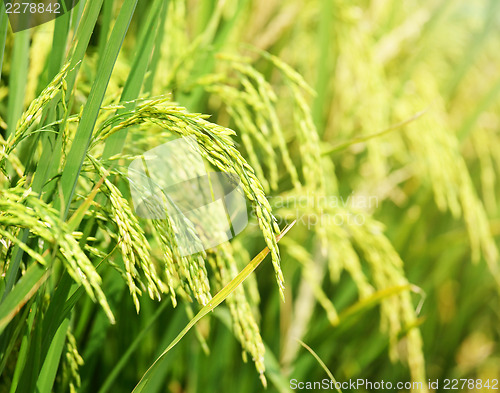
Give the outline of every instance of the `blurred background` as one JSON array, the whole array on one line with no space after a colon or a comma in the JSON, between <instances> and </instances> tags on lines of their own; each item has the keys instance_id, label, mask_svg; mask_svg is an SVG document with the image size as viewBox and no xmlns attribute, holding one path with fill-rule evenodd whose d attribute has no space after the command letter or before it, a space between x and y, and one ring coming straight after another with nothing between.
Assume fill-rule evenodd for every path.
<instances>
[{"instance_id":1,"label":"blurred background","mask_svg":"<svg viewBox=\"0 0 500 393\"><path fill-rule=\"evenodd\" d=\"M290 392L290 380L319 381L329 376L300 340L312 348L338 381L361 378L370 381L412 381L460 378L491 380L500 376L500 276L498 250L500 235L500 2L496 0L384 0L362 1L324 0L250 0L216 1L170 0L161 5L141 97L155 97L166 94L190 112L210 115L209 121L235 130L234 142L261 182L280 227L297 219L297 223L280 243L281 263L285 281L285 303L280 298L270 259L266 259L245 284L246 309L231 309L224 303L202 321L166 357L149 388L151 392L256 392L265 391L251 357L241 354L246 332L235 329L234 320L239 311L257 322L265 349L267 392ZM118 323L111 325L102 310L86 297L77 303L71 327L83 363L77 366L81 381L72 388L79 392L97 392L113 373L112 392L130 392L145 371L200 307L181 301L176 308L142 297L139 315L117 271L107 268L101 273L105 292ZM0 114L5 137L13 107L25 108L47 84L54 25L53 21L22 33L7 32L0 90ZM86 100L112 26L122 2L105 0L79 73L72 111L77 114ZM150 17L153 1L139 0L102 105L116 104L132 67L141 54L142 27ZM231 241L229 250L238 272L266 245L251 211L249 226ZM123 153L134 155L161 143L159 127L141 124L130 131ZM27 84L15 93L9 82L25 66ZM62 365L55 391L67 391L69 383ZM30 56L18 62L13 54L23 39ZM8 362L4 376L4 392L15 362ZM161 251L151 239L153 258L161 258ZM120 179L119 188L127 196L127 184ZM245 338L260 344L260 337Z\"/></svg>"}]
</instances>

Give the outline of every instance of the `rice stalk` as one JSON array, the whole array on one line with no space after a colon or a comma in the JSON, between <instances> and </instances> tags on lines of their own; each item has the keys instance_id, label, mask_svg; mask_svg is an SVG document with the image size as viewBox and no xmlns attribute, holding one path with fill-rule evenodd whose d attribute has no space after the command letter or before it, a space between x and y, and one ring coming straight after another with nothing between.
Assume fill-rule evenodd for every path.
<instances>
[{"instance_id":1,"label":"rice stalk","mask_svg":"<svg viewBox=\"0 0 500 393\"><path fill-rule=\"evenodd\" d=\"M28 190L19 187L14 189L0 190L0 225L6 228L2 230L2 235L21 246L22 242L16 241L17 229L29 228L32 233L40 237L43 241L56 247L60 258L75 282L83 286L92 300L99 302L110 321L114 323L114 318L101 287L101 278L90 261L69 231L66 224L59 219L59 213L39 199ZM22 246L23 250L33 257L39 263L50 266L41 255L27 246ZM11 233L14 228L15 232Z\"/></svg>"},{"instance_id":2,"label":"rice stalk","mask_svg":"<svg viewBox=\"0 0 500 393\"><path fill-rule=\"evenodd\" d=\"M276 241L277 225L264 191L252 168L247 163L235 147L231 137L234 131L207 121L206 116L190 113L170 102L168 97L142 103L135 110L127 114L127 118L109 130L100 130L96 135L96 140L103 140L119 130L143 123L157 125L171 133L184 137L194 136L204 158L215 167L224 172L235 173L241 181L244 192L253 205L266 243L270 248L278 286L282 297L284 296L283 287L284 278L281 271L279 259L279 252Z\"/></svg>"}]
</instances>

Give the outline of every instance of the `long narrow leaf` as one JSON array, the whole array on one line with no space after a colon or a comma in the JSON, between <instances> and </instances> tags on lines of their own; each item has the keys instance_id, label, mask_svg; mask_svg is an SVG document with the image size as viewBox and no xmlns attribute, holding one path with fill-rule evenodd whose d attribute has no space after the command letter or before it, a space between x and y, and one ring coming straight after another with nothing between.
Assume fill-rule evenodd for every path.
<instances>
[{"instance_id":1,"label":"long narrow leaf","mask_svg":"<svg viewBox=\"0 0 500 393\"><path fill-rule=\"evenodd\" d=\"M151 376L155 370L160 365L162 360L165 356L188 332L195 324L225 300L260 264L269 253L269 249L266 247L230 282L212 298L212 300L199 311L197 315L193 318L165 350L155 361L143 376L133 391L134 393L147 392L146 388ZM295 220L283 230L277 238L278 242L292 228L295 223Z\"/></svg>"},{"instance_id":2,"label":"long narrow leaf","mask_svg":"<svg viewBox=\"0 0 500 393\"><path fill-rule=\"evenodd\" d=\"M86 104L83 111L81 120L67 158L66 164L61 177L61 181L64 205L63 207L64 219L68 212L70 203L73 196L80 172L91 138L93 131L108 84L117 58L127 31L138 0L125 0L116 21L95 79Z\"/></svg>"},{"instance_id":3,"label":"long narrow leaf","mask_svg":"<svg viewBox=\"0 0 500 393\"><path fill-rule=\"evenodd\" d=\"M2 333L7 325L23 306L33 295L48 277L48 271L37 263L34 263L29 267L24 275L17 283L13 289L0 304L0 334Z\"/></svg>"},{"instance_id":4,"label":"long narrow leaf","mask_svg":"<svg viewBox=\"0 0 500 393\"><path fill-rule=\"evenodd\" d=\"M337 382L333 375L326 365L313 349L299 339L297 339L297 340L304 348L310 352L320 365L327 374L331 380L332 381L334 382L336 390L340 393L342 393L342 392L337 386Z\"/></svg>"}]
</instances>

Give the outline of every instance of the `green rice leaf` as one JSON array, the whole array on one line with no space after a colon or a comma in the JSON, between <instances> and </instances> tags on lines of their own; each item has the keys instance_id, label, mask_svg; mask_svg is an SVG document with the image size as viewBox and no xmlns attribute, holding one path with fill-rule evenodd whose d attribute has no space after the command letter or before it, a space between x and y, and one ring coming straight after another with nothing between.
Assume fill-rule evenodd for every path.
<instances>
[{"instance_id":1,"label":"green rice leaf","mask_svg":"<svg viewBox=\"0 0 500 393\"><path fill-rule=\"evenodd\" d=\"M208 304L202 308L171 343L146 372L132 392L136 393L147 392L147 385L151 376L154 372L156 368L160 366L162 360L165 356L189 331L195 324L211 311L225 300L260 264L262 262L269 252L269 248L266 247L230 282L220 291L216 294ZM277 242L292 228L295 223L295 220L283 230L277 238Z\"/></svg>"}]
</instances>

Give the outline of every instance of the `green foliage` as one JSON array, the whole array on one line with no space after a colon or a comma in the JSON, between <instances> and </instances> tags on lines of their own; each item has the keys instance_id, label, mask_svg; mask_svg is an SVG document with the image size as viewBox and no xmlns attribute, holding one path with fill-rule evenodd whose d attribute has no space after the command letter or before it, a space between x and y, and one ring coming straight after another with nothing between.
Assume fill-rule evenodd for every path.
<instances>
[{"instance_id":1,"label":"green foliage","mask_svg":"<svg viewBox=\"0 0 500 393\"><path fill-rule=\"evenodd\" d=\"M354 379L397 381L455 378L494 378L499 376L499 226L500 117L498 1L397 1L257 0L247 1L81 0L72 12L44 25L15 34L9 29L2 4L0 19L0 319L0 392L131 391L226 391L230 385L242 392L261 391L269 379L268 391L290 392L289 380ZM176 219L146 220L135 216L128 189L127 165L142 153L177 137L193 137L208 167L237 175L251 208L248 228L228 243L184 257L175 237ZM281 239L281 230L296 219L296 225ZM260 264L270 252L270 262Z\"/></svg>"}]
</instances>

